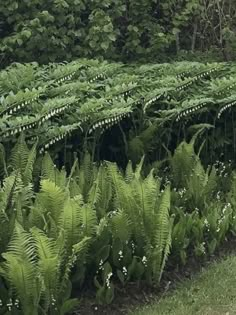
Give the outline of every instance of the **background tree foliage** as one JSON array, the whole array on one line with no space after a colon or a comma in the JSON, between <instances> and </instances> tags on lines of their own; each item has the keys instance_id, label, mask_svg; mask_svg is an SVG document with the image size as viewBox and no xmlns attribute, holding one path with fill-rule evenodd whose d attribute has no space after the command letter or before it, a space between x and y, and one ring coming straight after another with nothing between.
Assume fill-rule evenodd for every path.
<instances>
[{"instance_id":1,"label":"background tree foliage","mask_svg":"<svg viewBox=\"0 0 236 315\"><path fill-rule=\"evenodd\" d=\"M106 0L102 1L68 0L56 0L52 1L42 0L24 1L6 0L0 2L0 52L3 60L8 63L12 61L29 61L36 60L42 63L72 58L76 56L96 57L100 56L111 59L122 59L159 58L166 52L170 54L196 50L205 51L212 49L226 59L234 58L235 54L235 21L236 3L232 0L192 0L188 1L182 0L142 0L138 1L132 0Z\"/></svg>"}]
</instances>

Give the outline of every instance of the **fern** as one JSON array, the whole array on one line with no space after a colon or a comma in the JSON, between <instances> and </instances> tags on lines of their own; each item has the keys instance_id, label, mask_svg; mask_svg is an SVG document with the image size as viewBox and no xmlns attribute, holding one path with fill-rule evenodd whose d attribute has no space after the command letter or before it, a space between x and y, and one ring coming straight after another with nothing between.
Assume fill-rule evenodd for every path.
<instances>
[{"instance_id":1,"label":"fern","mask_svg":"<svg viewBox=\"0 0 236 315\"><path fill-rule=\"evenodd\" d=\"M189 143L183 142L176 148L173 158L171 158L172 173L174 185L177 188L182 188L186 186L186 180L190 175L198 159L199 158L195 155L194 148L194 143L192 142Z\"/></svg>"},{"instance_id":2,"label":"fern","mask_svg":"<svg viewBox=\"0 0 236 315\"><path fill-rule=\"evenodd\" d=\"M81 161L80 165L81 166L76 169L74 177L79 186L80 190L80 191L86 203L89 197L89 192L97 175L97 171L98 171L92 160L92 158L88 152L86 151L84 154L83 158Z\"/></svg>"},{"instance_id":3,"label":"fern","mask_svg":"<svg viewBox=\"0 0 236 315\"><path fill-rule=\"evenodd\" d=\"M8 174L7 167L6 158L6 154L4 146L1 143L0 145L0 175L4 175L3 176L5 175L7 178Z\"/></svg>"},{"instance_id":4,"label":"fern","mask_svg":"<svg viewBox=\"0 0 236 315\"><path fill-rule=\"evenodd\" d=\"M65 204L59 220L59 227L64 230L67 249L68 254L70 255L72 250L73 245L77 243L81 240L82 234L81 228L82 222L81 214L83 206L82 198L78 195L75 199L67 200Z\"/></svg>"},{"instance_id":5,"label":"fern","mask_svg":"<svg viewBox=\"0 0 236 315\"><path fill-rule=\"evenodd\" d=\"M111 219L112 232L112 236L115 240L117 238L123 242L124 244L130 240L131 236L131 230L130 226L131 222L129 218L126 213L122 210L119 210Z\"/></svg>"},{"instance_id":6,"label":"fern","mask_svg":"<svg viewBox=\"0 0 236 315\"><path fill-rule=\"evenodd\" d=\"M13 170L20 170L21 174L22 173L24 172L28 161L29 151L24 138L24 137L23 133L18 139L18 141L13 149L11 153L10 162L10 168Z\"/></svg>"},{"instance_id":7,"label":"fern","mask_svg":"<svg viewBox=\"0 0 236 315\"><path fill-rule=\"evenodd\" d=\"M47 227L48 235L52 235L53 236L58 235L59 231L58 230L58 224L65 202L67 198L67 194L59 187L54 184L56 183L49 181L51 180L42 180L41 183L41 188L39 193L37 196L37 201L41 206L41 207L45 209L45 214L47 222Z\"/></svg>"},{"instance_id":8,"label":"fern","mask_svg":"<svg viewBox=\"0 0 236 315\"><path fill-rule=\"evenodd\" d=\"M47 313L49 309L55 302L58 303L56 300L60 286L59 282L60 270L60 258L61 260L60 253L56 247L56 243L53 239L49 239L44 233L36 228L31 229L32 236L35 242L35 246L36 250L38 271L43 280L42 284L43 290L41 298L43 301L43 307Z\"/></svg>"},{"instance_id":9,"label":"fern","mask_svg":"<svg viewBox=\"0 0 236 315\"><path fill-rule=\"evenodd\" d=\"M53 181L51 182L56 182L56 175L57 169L56 171L55 166L49 154L47 154L49 153L45 154L42 160L42 167L41 174L43 179L47 179Z\"/></svg>"},{"instance_id":10,"label":"fern","mask_svg":"<svg viewBox=\"0 0 236 315\"><path fill-rule=\"evenodd\" d=\"M170 236L171 226L169 218L170 200L170 189L168 186L163 193L160 202L159 208L157 213L155 222L156 226L156 231L153 246L154 247L152 253L150 253L151 257L150 256L152 267L153 276L153 280L159 282L161 277L166 260L167 255L168 255L171 244L171 238Z\"/></svg>"},{"instance_id":11,"label":"fern","mask_svg":"<svg viewBox=\"0 0 236 315\"><path fill-rule=\"evenodd\" d=\"M88 204L83 206L79 214L80 218L81 226L80 226L82 234L85 237L89 237L95 234L96 229L97 221L96 213L92 207Z\"/></svg>"},{"instance_id":12,"label":"fern","mask_svg":"<svg viewBox=\"0 0 236 315\"><path fill-rule=\"evenodd\" d=\"M1 250L5 250L5 249L8 244L12 234L15 226L15 222L16 218L24 222L23 214L22 212L23 208L27 209L27 206L31 205L25 199L28 193L28 188L23 188L22 182L20 179L18 174L13 174L8 177L4 180L3 185L0 192L0 218L3 225L0 232L0 246Z\"/></svg>"},{"instance_id":13,"label":"fern","mask_svg":"<svg viewBox=\"0 0 236 315\"><path fill-rule=\"evenodd\" d=\"M32 180L34 164L36 159L37 149L37 143L36 141L28 155L28 158L27 163L25 167L25 169L22 175L22 178L24 185L28 185Z\"/></svg>"},{"instance_id":14,"label":"fern","mask_svg":"<svg viewBox=\"0 0 236 315\"><path fill-rule=\"evenodd\" d=\"M39 300L40 292L40 287L37 286L37 281L36 281L38 273L35 265L34 248L32 244L32 240L29 235L18 225L16 225L15 233L14 233L12 241L9 245L9 249L7 253L3 254L5 261L2 265L2 269L1 270L2 276L6 279L16 295L19 299L21 303L24 314L33 314L38 315L37 305Z\"/></svg>"}]
</instances>

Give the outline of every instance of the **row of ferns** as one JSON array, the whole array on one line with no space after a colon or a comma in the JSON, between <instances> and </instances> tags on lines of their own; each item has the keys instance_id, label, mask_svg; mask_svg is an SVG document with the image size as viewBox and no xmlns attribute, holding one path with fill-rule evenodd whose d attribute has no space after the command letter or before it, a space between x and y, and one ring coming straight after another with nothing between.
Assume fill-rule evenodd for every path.
<instances>
[{"instance_id":1,"label":"row of ferns","mask_svg":"<svg viewBox=\"0 0 236 315\"><path fill-rule=\"evenodd\" d=\"M234 108L236 104L236 64L218 63L205 64L194 62L182 62L166 64L128 65L95 60L80 59L70 63L52 64L40 66L36 63L22 64L14 64L0 72L0 132L1 142L7 144L8 149L14 144L16 137L24 130L27 143L31 145L38 139L39 150L41 154L50 150L52 157L72 168L73 156L68 152L89 150L97 160L106 159L119 161L120 165L124 167L130 159L136 164L144 154L150 162L167 157L167 151L173 152L177 145L184 139L190 139L195 132L202 131L203 137L200 142L206 141L202 153L204 157L204 162L213 164L221 153L223 161L235 158L236 148L235 140L236 136L234 120Z\"/></svg>"},{"instance_id":2,"label":"row of ferns","mask_svg":"<svg viewBox=\"0 0 236 315\"><path fill-rule=\"evenodd\" d=\"M171 271L187 263L190 257L202 259L214 253L224 241L236 233L236 175L234 169L236 138L234 119L234 108L236 104L236 65L221 63L209 64L184 62L169 64L129 65L93 60L80 59L73 62L40 66L36 63L24 64L14 64L0 72L0 224L0 314L26 315L67 314L76 309L86 287L96 294L97 303L111 303L117 290L133 281L153 286L159 286L164 270Z\"/></svg>"},{"instance_id":3,"label":"row of ferns","mask_svg":"<svg viewBox=\"0 0 236 315\"><path fill-rule=\"evenodd\" d=\"M124 170L119 169L116 163L106 162L99 164L93 162L89 153L85 153L79 162L76 158L69 172L56 166L48 153L40 155L38 142L29 148L22 133L10 154L1 146L0 162L2 183L0 191L0 314L40 315L45 314L68 314L77 307L85 286L93 289L98 303L111 303L117 289L133 281L158 287L165 269L171 271L180 265L184 265L192 256L202 259L214 253L221 243L236 233L236 175L232 170L232 165L217 161L214 165L204 168L199 157L200 151L196 154L194 148L197 136L193 137L190 142L181 142L174 152L165 162L165 167L160 165L150 170L144 166L144 157L134 168L130 161Z\"/></svg>"}]
</instances>

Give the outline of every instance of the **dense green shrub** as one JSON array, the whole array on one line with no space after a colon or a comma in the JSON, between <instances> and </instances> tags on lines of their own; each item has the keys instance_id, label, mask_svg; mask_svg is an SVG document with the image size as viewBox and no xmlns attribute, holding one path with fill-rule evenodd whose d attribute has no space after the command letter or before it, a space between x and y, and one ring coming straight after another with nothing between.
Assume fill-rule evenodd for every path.
<instances>
[{"instance_id":1,"label":"dense green shrub","mask_svg":"<svg viewBox=\"0 0 236 315\"><path fill-rule=\"evenodd\" d=\"M99 56L112 57L120 54L124 56L135 53L141 54L146 51L145 45L150 46L148 39L153 32L156 39L155 45L157 49L162 46L163 39L164 35L161 31L161 27L156 24L156 19L149 19L155 1L131 2L107 0L102 2L98 1L57 0L52 3L43 0L39 1L21 2L9 0L1 4L0 10L3 22L2 29L1 51L13 60L28 61L36 60L41 62L45 62L65 59L69 59L73 56ZM147 38L143 43L142 37ZM160 43L157 42L160 37Z\"/></svg>"},{"instance_id":2,"label":"dense green shrub","mask_svg":"<svg viewBox=\"0 0 236 315\"><path fill-rule=\"evenodd\" d=\"M43 62L69 60L73 57L83 56L90 57L102 57L122 60L142 58L148 58L163 59L163 52L171 55L185 51L195 52L195 50L206 51L213 48L213 51L217 52L226 59L235 57L235 22L233 18L236 10L235 4L232 0L223 2L216 0L209 2L200 0L182 1L176 1L170 0L166 1L146 0L139 1L131 0L127 1L121 0L89 1L67 0L58 0L51 2L44 0L23 1L5 0L0 3L0 51L6 62L15 61L36 61Z\"/></svg>"},{"instance_id":3,"label":"dense green shrub","mask_svg":"<svg viewBox=\"0 0 236 315\"><path fill-rule=\"evenodd\" d=\"M67 59L71 59L72 56L87 55L92 51L96 54L108 51L116 38L116 33L113 28L113 21L109 14L109 8L112 2L108 1L101 3L72 0L57 0L52 2L35 0L29 2L8 0L1 3L0 8L1 15L4 22L1 28L2 37L0 46L1 50L7 57L14 61L31 61L36 60L40 62L44 62ZM117 7L118 12L121 10Z\"/></svg>"}]
</instances>

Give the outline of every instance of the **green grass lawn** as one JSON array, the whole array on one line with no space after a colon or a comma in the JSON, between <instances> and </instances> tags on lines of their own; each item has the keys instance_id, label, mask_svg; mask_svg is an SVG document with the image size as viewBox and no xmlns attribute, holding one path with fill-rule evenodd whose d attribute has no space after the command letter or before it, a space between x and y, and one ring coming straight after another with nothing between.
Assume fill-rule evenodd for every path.
<instances>
[{"instance_id":1,"label":"green grass lawn","mask_svg":"<svg viewBox=\"0 0 236 315\"><path fill-rule=\"evenodd\" d=\"M155 315L153 314L184 315L198 314L201 315L217 315L222 314L227 315L236 314L236 256L229 256L227 259L214 263L191 280L187 280L174 291L170 292L163 298L153 302L153 304L132 312L128 315Z\"/></svg>"}]
</instances>

